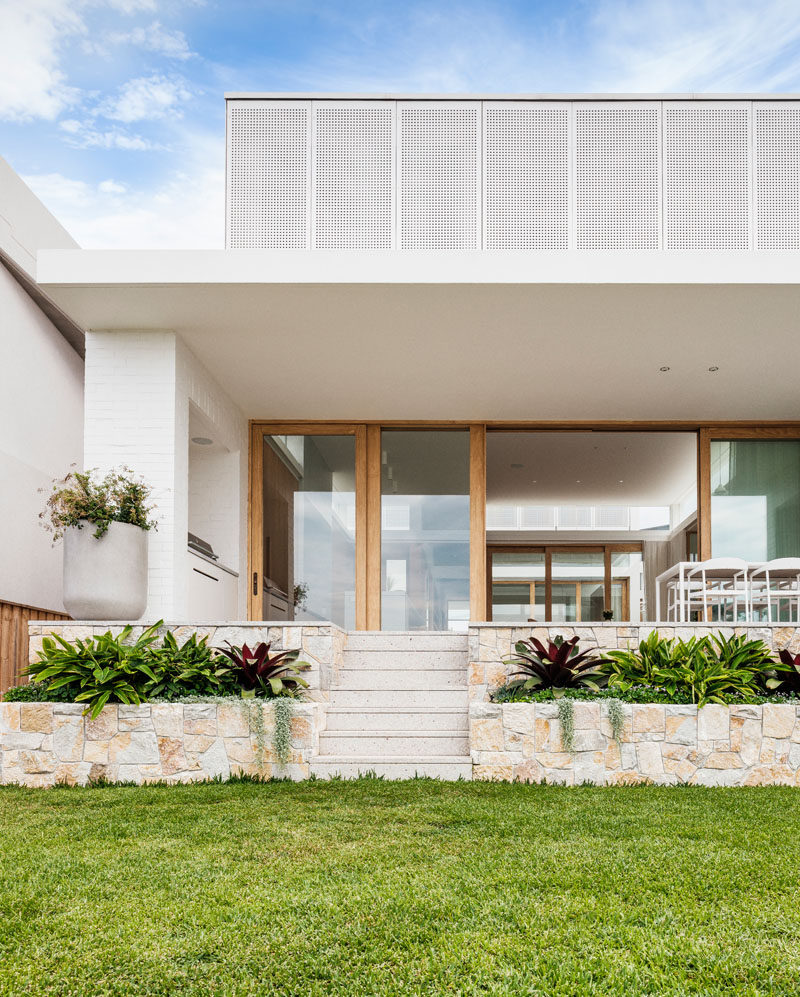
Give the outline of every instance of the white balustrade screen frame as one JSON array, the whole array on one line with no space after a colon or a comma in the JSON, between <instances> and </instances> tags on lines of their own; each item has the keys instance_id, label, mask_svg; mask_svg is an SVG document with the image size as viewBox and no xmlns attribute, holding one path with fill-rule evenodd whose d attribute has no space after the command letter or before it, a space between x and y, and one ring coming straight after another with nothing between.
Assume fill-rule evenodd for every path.
<instances>
[{"instance_id":1,"label":"white balustrade screen frame","mask_svg":"<svg viewBox=\"0 0 800 997\"><path fill-rule=\"evenodd\" d=\"M231 96L227 100L226 247L236 249L462 249L466 250L655 249L800 249L800 99L585 98L519 99L292 97ZM335 117L356 111L364 131L342 127L341 196L337 195L335 134L328 130L323 151L316 139L320 123ZM404 136L425 142L424 130L408 128L412 119L430 122L431 176L426 190L426 159L405 146ZM270 115L294 147L285 156L259 147ZM377 175L368 177L357 146L372 141L380 145L369 153ZM436 142L451 143L438 159L445 165L436 174ZM293 136L280 111L291 112L297 135ZM341 201L341 218L332 217L330 204Z\"/></svg>"}]
</instances>

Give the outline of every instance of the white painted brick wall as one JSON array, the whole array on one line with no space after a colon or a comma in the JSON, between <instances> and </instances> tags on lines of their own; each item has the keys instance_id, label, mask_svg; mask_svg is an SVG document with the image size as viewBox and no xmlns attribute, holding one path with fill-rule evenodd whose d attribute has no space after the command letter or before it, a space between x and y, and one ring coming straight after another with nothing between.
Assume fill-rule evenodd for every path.
<instances>
[{"instance_id":1,"label":"white painted brick wall","mask_svg":"<svg viewBox=\"0 0 800 997\"><path fill-rule=\"evenodd\" d=\"M151 483L159 528L150 535L150 561L147 618L181 619L187 616L186 536L188 529L188 444L190 398L213 424L225 446L238 455L238 494L230 516L237 521L239 562L231 565L236 570L246 564L247 420L209 374L173 332L95 332L87 333L85 402L84 465L102 470L126 465ZM244 567L240 579L240 616L244 615Z\"/></svg>"}]
</instances>

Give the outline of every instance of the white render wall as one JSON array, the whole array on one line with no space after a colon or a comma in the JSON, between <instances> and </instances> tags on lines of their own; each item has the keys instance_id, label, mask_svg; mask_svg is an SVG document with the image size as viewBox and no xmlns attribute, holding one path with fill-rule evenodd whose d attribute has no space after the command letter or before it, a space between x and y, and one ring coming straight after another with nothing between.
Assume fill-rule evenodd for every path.
<instances>
[{"instance_id":1,"label":"white render wall","mask_svg":"<svg viewBox=\"0 0 800 997\"><path fill-rule=\"evenodd\" d=\"M48 489L53 478L65 475L72 465L81 463L83 424L83 361L12 276L0 264L0 599L63 613L61 546L53 547L51 536L44 531L38 517L46 497L37 490Z\"/></svg>"},{"instance_id":2,"label":"white render wall","mask_svg":"<svg viewBox=\"0 0 800 997\"><path fill-rule=\"evenodd\" d=\"M247 424L244 416L173 331L143 332L87 332L86 361L85 443L84 464L104 471L124 464L143 476L152 487L159 529L151 532L147 618L182 619L189 613L185 546L189 524L189 401L193 402L217 432L221 443L238 456L234 469L237 488L220 497L235 541L237 561L228 566L240 571L240 617L245 611L246 517L247 481Z\"/></svg>"}]
</instances>

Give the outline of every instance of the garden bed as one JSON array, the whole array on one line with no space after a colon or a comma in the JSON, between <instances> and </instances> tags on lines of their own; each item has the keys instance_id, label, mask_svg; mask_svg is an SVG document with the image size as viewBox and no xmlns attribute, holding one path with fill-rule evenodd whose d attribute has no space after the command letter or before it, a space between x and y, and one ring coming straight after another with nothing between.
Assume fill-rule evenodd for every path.
<instances>
[{"instance_id":1,"label":"garden bed","mask_svg":"<svg viewBox=\"0 0 800 997\"><path fill-rule=\"evenodd\" d=\"M0 782L45 788L59 783L82 784L93 781L124 782L192 782L240 774L297 779L308 778L310 758L318 751L320 730L324 729L326 708L324 703L288 701L291 714L284 764L275 746L275 709L280 700L230 699L216 702L119 704L105 706L94 721L84 714L83 704L46 702L0 702Z\"/></svg>"},{"instance_id":2,"label":"garden bed","mask_svg":"<svg viewBox=\"0 0 800 997\"><path fill-rule=\"evenodd\" d=\"M470 710L470 741L474 779L575 784L589 782L601 785L649 782L660 784L696 784L709 786L800 785L800 705L776 704L754 705L726 705L620 704L622 726L615 738L609 713L609 700L586 701L563 699L551 702L527 703L472 703ZM570 709L574 734L569 743Z\"/></svg>"}]
</instances>

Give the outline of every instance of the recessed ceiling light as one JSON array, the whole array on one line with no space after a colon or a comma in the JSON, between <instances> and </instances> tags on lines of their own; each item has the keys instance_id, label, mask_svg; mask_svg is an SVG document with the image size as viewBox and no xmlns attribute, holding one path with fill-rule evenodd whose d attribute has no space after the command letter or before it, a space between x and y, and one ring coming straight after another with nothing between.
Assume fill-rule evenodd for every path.
<instances>
[{"instance_id":1,"label":"recessed ceiling light","mask_svg":"<svg viewBox=\"0 0 800 997\"><path fill-rule=\"evenodd\" d=\"M618 483L624 483L624 479L619 479Z\"/></svg>"},{"instance_id":2,"label":"recessed ceiling light","mask_svg":"<svg viewBox=\"0 0 800 997\"><path fill-rule=\"evenodd\" d=\"M719 370L719 366L713 365L708 368L709 373L710 372L715 372Z\"/></svg>"},{"instance_id":3,"label":"recessed ceiling light","mask_svg":"<svg viewBox=\"0 0 800 997\"><path fill-rule=\"evenodd\" d=\"M576 479L576 483L581 483L581 479Z\"/></svg>"},{"instance_id":4,"label":"recessed ceiling light","mask_svg":"<svg viewBox=\"0 0 800 997\"><path fill-rule=\"evenodd\" d=\"M659 368L659 372L667 372L671 370L670 366L662 366Z\"/></svg>"},{"instance_id":5,"label":"recessed ceiling light","mask_svg":"<svg viewBox=\"0 0 800 997\"><path fill-rule=\"evenodd\" d=\"M205 437L198 436L191 439L192 443L202 446L207 446L212 444L213 440L209 438Z\"/></svg>"}]
</instances>

